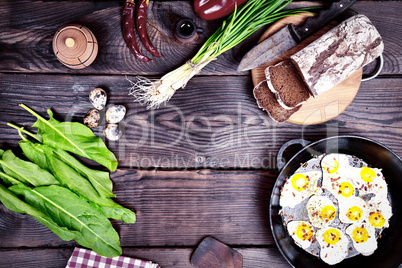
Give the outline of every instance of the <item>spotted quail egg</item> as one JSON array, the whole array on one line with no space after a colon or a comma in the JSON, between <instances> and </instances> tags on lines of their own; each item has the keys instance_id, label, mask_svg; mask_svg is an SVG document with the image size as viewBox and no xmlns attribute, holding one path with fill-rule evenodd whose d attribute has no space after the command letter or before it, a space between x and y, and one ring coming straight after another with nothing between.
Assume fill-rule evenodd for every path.
<instances>
[{"instance_id":1,"label":"spotted quail egg","mask_svg":"<svg viewBox=\"0 0 402 268\"><path fill-rule=\"evenodd\" d=\"M126 108L122 105L113 105L109 107L106 112L106 121L110 123L119 123L124 117L126 112Z\"/></svg>"},{"instance_id":2,"label":"spotted quail egg","mask_svg":"<svg viewBox=\"0 0 402 268\"><path fill-rule=\"evenodd\" d=\"M90 93L89 95L89 99L91 103L96 109L101 110L106 106L107 96L106 92L101 88L94 88Z\"/></svg>"},{"instance_id":3,"label":"spotted quail egg","mask_svg":"<svg viewBox=\"0 0 402 268\"><path fill-rule=\"evenodd\" d=\"M88 127L90 128L94 128L98 126L100 121L100 115L98 110L96 109L90 109L86 114L83 120L84 124Z\"/></svg>"},{"instance_id":4,"label":"spotted quail egg","mask_svg":"<svg viewBox=\"0 0 402 268\"><path fill-rule=\"evenodd\" d=\"M110 123L108 124L106 124L103 129L103 132L107 139L112 140L116 140L120 139L123 133L122 132L118 124Z\"/></svg>"}]
</instances>

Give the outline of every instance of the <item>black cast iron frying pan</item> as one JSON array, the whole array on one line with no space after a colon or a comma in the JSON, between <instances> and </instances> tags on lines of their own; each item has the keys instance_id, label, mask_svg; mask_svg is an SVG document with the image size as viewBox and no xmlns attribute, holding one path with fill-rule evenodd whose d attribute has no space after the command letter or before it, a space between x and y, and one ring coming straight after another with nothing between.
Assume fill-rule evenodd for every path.
<instances>
[{"instance_id":1,"label":"black cast iron frying pan","mask_svg":"<svg viewBox=\"0 0 402 268\"><path fill-rule=\"evenodd\" d=\"M354 136L337 136L323 139L313 143L303 140L293 140L283 145L278 154L278 168L282 169L277 179L272 192L270 204L270 223L273 236L276 243L280 251L287 261L294 267L330 267L381 268L402 267L402 162L401 158L389 149L382 145L372 140L366 138ZM330 266L314 256L306 252L295 244L283 224L282 219L279 213L280 208L279 204L280 190L284 183L286 178L290 177L300 166L300 163L303 163L314 157L326 153L342 153L351 155L355 155L370 165L381 169L386 179L390 196L393 216L391 217L388 228L383 231L382 236L378 241L378 249L370 256L364 256L360 255L345 259L337 265ZM289 146L296 143L302 144L305 147L297 153L285 164L282 161L282 153Z\"/></svg>"}]
</instances>

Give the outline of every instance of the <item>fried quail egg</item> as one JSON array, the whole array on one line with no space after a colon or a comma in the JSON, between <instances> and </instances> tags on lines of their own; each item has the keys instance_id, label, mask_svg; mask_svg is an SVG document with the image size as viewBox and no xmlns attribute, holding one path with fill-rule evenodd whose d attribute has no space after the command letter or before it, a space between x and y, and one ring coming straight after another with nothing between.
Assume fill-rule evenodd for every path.
<instances>
[{"instance_id":1,"label":"fried quail egg","mask_svg":"<svg viewBox=\"0 0 402 268\"><path fill-rule=\"evenodd\" d=\"M334 154L329 154L323 157L321 161L321 164L323 175L322 187L331 191L333 182L335 182L342 178L346 178L347 171L349 167L349 160L347 155L342 154L338 154L332 153Z\"/></svg>"},{"instance_id":2,"label":"fried quail egg","mask_svg":"<svg viewBox=\"0 0 402 268\"><path fill-rule=\"evenodd\" d=\"M330 192L336 197L339 202L347 201L347 199L352 198L355 196L357 192L355 186L351 180L345 178L339 177L341 178L332 181L330 185L326 185L325 189L326 189Z\"/></svg>"},{"instance_id":3,"label":"fried quail egg","mask_svg":"<svg viewBox=\"0 0 402 268\"><path fill-rule=\"evenodd\" d=\"M308 248L311 244L311 243L315 238L314 239L315 232L312 226L309 222L303 221L289 221L287 225L288 232L298 246L304 249Z\"/></svg>"},{"instance_id":4,"label":"fried quail egg","mask_svg":"<svg viewBox=\"0 0 402 268\"><path fill-rule=\"evenodd\" d=\"M318 180L318 188L313 195L307 195L308 200L295 207L293 203L299 204L305 197L302 193L309 188L309 180L300 175L306 172L298 170L294 178L288 179L281 195L280 204L292 203L292 208L288 207L284 208L285 213L283 217L287 218L288 232L298 246L313 254L318 252L315 247L319 247L319 255L322 260L329 264L337 264L349 255L353 256L359 253L365 256L371 255L378 248L377 239L380 235L382 230L389 227L392 214L392 208L388 198L388 188L381 169L368 167L364 161L356 157L344 154L334 153L317 157L313 167L318 163L321 167L322 180ZM311 234L315 231L315 239L311 241ZM309 170L303 165L304 170Z\"/></svg>"},{"instance_id":5,"label":"fried quail egg","mask_svg":"<svg viewBox=\"0 0 402 268\"><path fill-rule=\"evenodd\" d=\"M323 157L321 161L321 166L323 170L327 174L330 176L334 176L330 174L335 174L340 171L340 168L347 166L349 166L349 159L347 155L343 154L332 153Z\"/></svg>"},{"instance_id":6,"label":"fried quail egg","mask_svg":"<svg viewBox=\"0 0 402 268\"><path fill-rule=\"evenodd\" d=\"M365 167L360 168L356 168L350 167L349 171L354 183L359 191L359 195L362 196L368 194L374 194L378 197L382 198L386 198L388 193L387 184L381 170L382 169Z\"/></svg>"},{"instance_id":7,"label":"fried quail egg","mask_svg":"<svg viewBox=\"0 0 402 268\"><path fill-rule=\"evenodd\" d=\"M389 226L389 220L392 216L392 208L390 202L386 199L373 197L373 198L366 202L368 203L369 209L368 221L373 227L378 228L388 228Z\"/></svg>"},{"instance_id":8,"label":"fried quail egg","mask_svg":"<svg viewBox=\"0 0 402 268\"><path fill-rule=\"evenodd\" d=\"M286 181L282 190L281 191L280 205L283 207L286 206L293 208L298 204L312 195L317 194L321 194L322 190L316 185L321 176L321 171L311 171L304 173L297 173L293 175Z\"/></svg>"},{"instance_id":9,"label":"fried quail egg","mask_svg":"<svg viewBox=\"0 0 402 268\"><path fill-rule=\"evenodd\" d=\"M314 195L308 201L306 206L309 220L314 227L318 228L322 228L327 226L332 223L336 216L337 212L336 208L333 202L327 197Z\"/></svg>"},{"instance_id":10,"label":"fried quail egg","mask_svg":"<svg viewBox=\"0 0 402 268\"><path fill-rule=\"evenodd\" d=\"M354 223L361 222L367 219L369 211L369 207L367 203L362 198L354 196L351 196L351 197L347 199L343 199L339 200L339 218L341 222L346 223Z\"/></svg>"},{"instance_id":11,"label":"fried quail egg","mask_svg":"<svg viewBox=\"0 0 402 268\"><path fill-rule=\"evenodd\" d=\"M377 243L375 235L375 228L369 224L364 222L362 223L358 223L350 225L346 230L346 234L348 234L351 239L353 243L354 248L360 253L365 256L368 256L374 253L377 248Z\"/></svg>"},{"instance_id":12,"label":"fried quail egg","mask_svg":"<svg viewBox=\"0 0 402 268\"><path fill-rule=\"evenodd\" d=\"M316 238L320 246L320 258L325 262L331 265L337 264L343 260L348 254L348 250L349 240L345 234L339 229L331 227L328 227L317 230L316 234Z\"/></svg>"}]
</instances>

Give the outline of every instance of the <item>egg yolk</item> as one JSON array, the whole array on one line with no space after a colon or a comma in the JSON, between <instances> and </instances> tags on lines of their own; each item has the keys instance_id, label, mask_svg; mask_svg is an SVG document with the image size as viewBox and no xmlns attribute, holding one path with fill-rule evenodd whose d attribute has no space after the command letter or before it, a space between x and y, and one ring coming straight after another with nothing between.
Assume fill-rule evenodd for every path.
<instances>
[{"instance_id":1,"label":"egg yolk","mask_svg":"<svg viewBox=\"0 0 402 268\"><path fill-rule=\"evenodd\" d=\"M340 240L341 236L340 232L336 229L328 229L328 230L324 232L323 237L324 241L329 244L335 244Z\"/></svg>"},{"instance_id":2,"label":"egg yolk","mask_svg":"<svg viewBox=\"0 0 402 268\"><path fill-rule=\"evenodd\" d=\"M334 158L330 158L332 159L325 159L325 161L323 161L322 166L323 170L329 174L334 173L338 170L339 166L339 165L338 161Z\"/></svg>"},{"instance_id":3,"label":"egg yolk","mask_svg":"<svg viewBox=\"0 0 402 268\"><path fill-rule=\"evenodd\" d=\"M329 205L324 207L323 207L321 211L321 217L325 220L326 220L330 221L334 219L336 215L336 211L335 207Z\"/></svg>"},{"instance_id":4,"label":"egg yolk","mask_svg":"<svg viewBox=\"0 0 402 268\"><path fill-rule=\"evenodd\" d=\"M354 193L354 188L352 184L348 182L342 182L339 187L339 194L343 196L344 197L349 197L353 195Z\"/></svg>"},{"instance_id":5,"label":"egg yolk","mask_svg":"<svg viewBox=\"0 0 402 268\"><path fill-rule=\"evenodd\" d=\"M296 232L297 237L301 239L302 240L310 240L313 236L313 231L310 225L306 224L307 223L302 223L297 227Z\"/></svg>"},{"instance_id":6,"label":"egg yolk","mask_svg":"<svg viewBox=\"0 0 402 268\"><path fill-rule=\"evenodd\" d=\"M372 182L376 178L376 174L374 170L370 168L366 167L363 167L361 170L360 174L363 181L368 182Z\"/></svg>"},{"instance_id":7,"label":"egg yolk","mask_svg":"<svg viewBox=\"0 0 402 268\"><path fill-rule=\"evenodd\" d=\"M293 175L292 180L291 182L294 189L298 191L302 191L307 189L309 184L309 182L307 178L304 174L298 174L300 173Z\"/></svg>"},{"instance_id":8,"label":"egg yolk","mask_svg":"<svg viewBox=\"0 0 402 268\"><path fill-rule=\"evenodd\" d=\"M356 227L352 232L352 239L357 243L363 243L367 241L369 237L369 234L365 227Z\"/></svg>"},{"instance_id":9,"label":"egg yolk","mask_svg":"<svg viewBox=\"0 0 402 268\"><path fill-rule=\"evenodd\" d=\"M371 213L369 216L369 221L371 225L377 228L379 228L383 226L385 222L385 219L382 214L378 213Z\"/></svg>"},{"instance_id":10,"label":"egg yolk","mask_svg":"<svg viewBox=\"0 0 402 268\"><path fill-rule=\"evenodd\" d=\"M356 206L351 206L353 207L350 207L346 214L347 218L351 220L352 221L357 221L362 217L363 211L362 209Z\"/></svg>"}]
</instances>

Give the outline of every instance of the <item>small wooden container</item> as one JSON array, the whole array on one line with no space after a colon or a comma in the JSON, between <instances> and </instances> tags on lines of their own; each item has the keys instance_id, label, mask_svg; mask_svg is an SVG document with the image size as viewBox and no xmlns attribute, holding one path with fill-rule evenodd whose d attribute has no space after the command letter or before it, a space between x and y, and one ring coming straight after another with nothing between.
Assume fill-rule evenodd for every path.
<instances>
[{"instance_id":1,"label":"small wooden container","mask_svg":"<svg viewBox=\"0 0 402 268\"><path fill-rule=\"evenodd\" d=\"M70 24L62 27L58 30L54 36L53 41L53 50L56 56L61 63L70 68L75 69L81 69L86 67L90 65L95 59L97 55L98 51L98 44L96 38L90 30L86 27L82 25L76 24Z\"/></svg>"}]
</instances>

